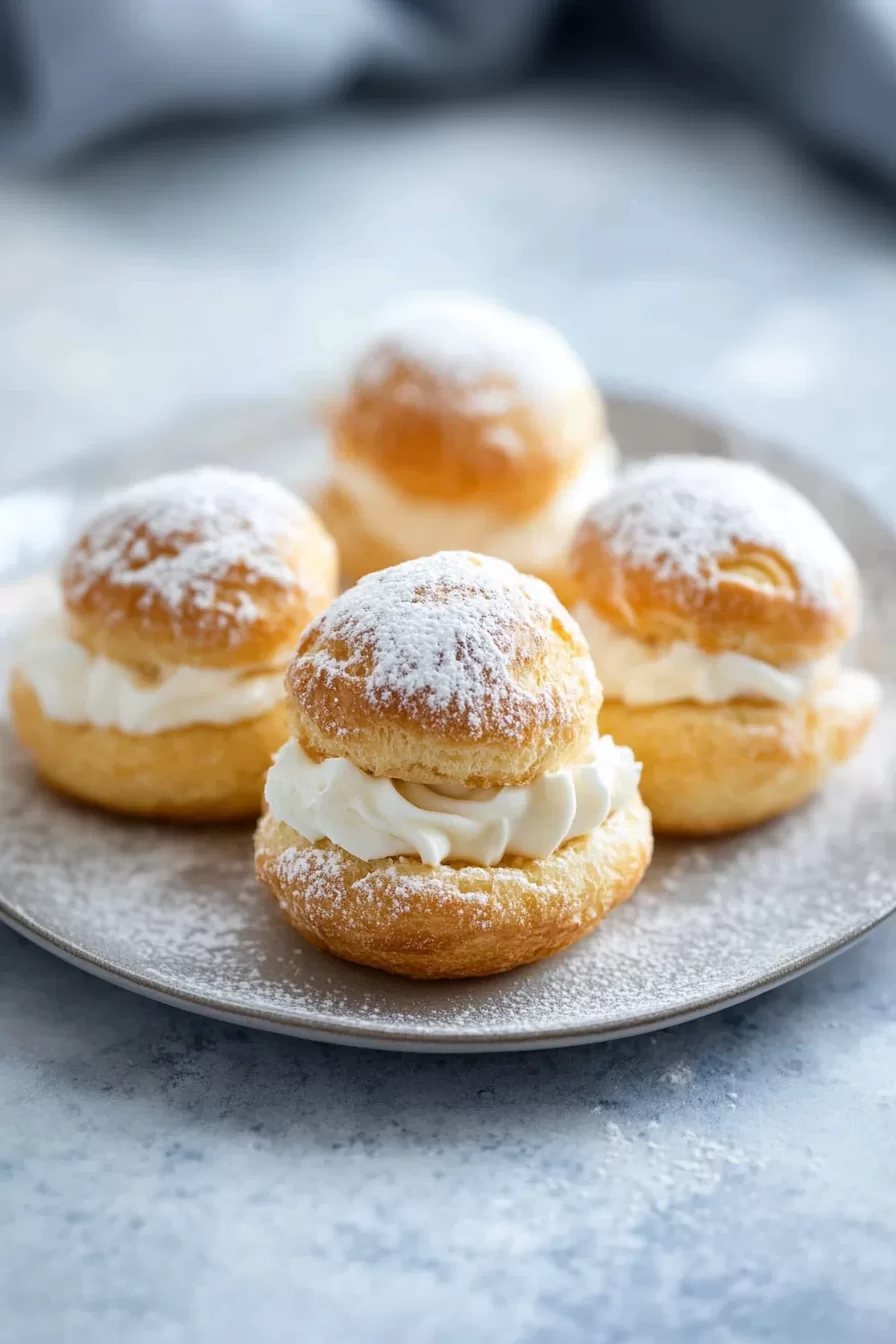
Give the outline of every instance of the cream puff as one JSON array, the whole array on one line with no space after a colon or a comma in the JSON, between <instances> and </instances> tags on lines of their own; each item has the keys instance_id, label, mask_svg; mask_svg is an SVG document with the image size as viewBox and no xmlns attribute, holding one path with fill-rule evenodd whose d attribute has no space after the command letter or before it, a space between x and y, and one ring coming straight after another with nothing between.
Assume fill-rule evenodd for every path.
<instances>
[{"instance_id":1,"label":"cream puff","mask_svg":"<svg viewBox=\"0 0 896 1344\"><path fill-rule=\"evenodd\" d=\"M318 508L337 541L346 579L442 549L469 549L495 555L547 580L563 599L568 589L568 548L577 524L590 502L609 488L616 453L608 433L603 403L579 358L556 330L543 321L514 313L486 300L462 294L412 294L383 313L365 339L331 415L332 475Z\"/></svg>"},{"instance_id":2,"label":"cream puff","mask_svg":"<svg viewBox=\"0 0 896 1344\"><path fill-rule=\"evenodd\" d=\"M631 471L582 523L572 551L580 596L574 612L586 635L606 694L600 728L631 747L643 765L642 791L658 831L704 835L740 829L791 809L816 790L835 765L855 753L875 719L880 691L871 675L841 667L839 652L858 624L860 584L852 558L824 519L798 492L754 465L706 457L668 457Z\"/></svg>"},{"instance_id":3,"label":"cream puff","mask_svg":"<svg viewBox=\"0 0 896 1344\"><path fill-rule=\"evenodd\" d=\"M297 930L316 946L350 960L419 979L488 975L551 955L581 937L636 888L652 854L651 819L638 794L639 769L631 753L594 732L601 691L582 634L547 586L500 560L466 552L444 552L369 575L337 599L305 632L286 676L295 733L274 760L265 789L267 809L256 832L256 870Z\"/></svg>"},{"instance_id":4,"label":"cream puff","mask_svg":"<svg viewBox=\"0 0 896 1344\"><path fill-rule=\"evenodd\" d=\"M9 691L14 728L42 777L73 797L116 811L174 819L207 820L256 816L260 810L264 778L272 756L289 735L282 675L301 632L337 592L336 546L311 509L277 484L254 474L209 467L152 479L106 498L72 546L62 564L60 613L26 639L14 665Z\"/></svg>"}]
</instances>

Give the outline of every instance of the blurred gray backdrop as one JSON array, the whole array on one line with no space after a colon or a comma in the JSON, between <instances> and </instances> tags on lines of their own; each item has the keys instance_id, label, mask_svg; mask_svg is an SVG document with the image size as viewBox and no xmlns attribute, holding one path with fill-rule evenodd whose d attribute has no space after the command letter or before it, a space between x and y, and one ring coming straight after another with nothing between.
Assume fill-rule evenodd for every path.
<instances>
[{"instance_id":1,"label":"blurred gray backdrop","mask_svg":"<svg viewBox=\"0 0 896 1344\"><path fill-rule=\"evenodd\" d=\"M812 144L893 184L896 176L896 0L565 0L194 0L0 0L0 153L7 161L42 166L122 131L172 117L242 116L307 106L361 89L444 94L510 82L537 68L590 64L596 79L609 53L682 69L720 82L764 108L776 120Z\"/></svg>"}]
</instances>

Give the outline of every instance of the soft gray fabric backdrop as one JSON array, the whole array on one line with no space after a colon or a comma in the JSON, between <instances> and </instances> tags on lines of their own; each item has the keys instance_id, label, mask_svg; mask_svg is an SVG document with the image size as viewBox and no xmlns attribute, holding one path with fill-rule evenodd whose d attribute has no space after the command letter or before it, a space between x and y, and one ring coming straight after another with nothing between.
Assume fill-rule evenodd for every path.
<instances>
[{"instance_id":1,"label":"soft gray fabric backdrop","mask_svg":"<svg viewBox=\"0 0 896 1344\"><path fill-rule=\"evenodd\" d=\"M578 56L602 49L608 31L620 30L644 54L712 72L825 149L853 160L881 177L896 181L896 3L892 0L695 0L500 0L275 0L6 0L0 4L0 154L26 164L45 164L118 131L174 115L232 115L313 104L356 85L361 76L401 87L450 89L508 79L536 65L549 47L575 47Z\"/></svg>"}]
</instances>

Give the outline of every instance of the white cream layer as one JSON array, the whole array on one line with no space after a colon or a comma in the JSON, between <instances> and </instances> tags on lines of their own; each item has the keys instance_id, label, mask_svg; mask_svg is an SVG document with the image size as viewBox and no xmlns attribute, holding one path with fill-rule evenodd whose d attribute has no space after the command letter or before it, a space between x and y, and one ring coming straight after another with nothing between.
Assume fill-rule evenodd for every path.
<instances>
[{"instance_id":1,"label":"white cream layer","mask_svg":"<svg viewBox=\"0 0 896 1344\"><path fill-rule=\"evenodd\" d=\"M158 680L144 678L127 666L93 654L67 636L61 620L55 616L24 639L14 666L33 689L47 718L61 722L116 729L132 735L147 735L195 724L225 725L258 717L273 708L283 697L283 669L247 675L235 669L218 670L178 666L163 669Z\"/></svg>"},{"instance_id":2,"label":"white cream layer","mask_svg":"<svg viewBox=\"0 0 896 1344\"><path fill-rule=\"evenodd\" d=\"M599 737L584 761L546 774L527 786L471 790L450 784L435 786L371 777L341 757L313 762L294 739L279 751L266 779L265 797L272 814L310 841L327 839L364 861L416 854L424 864L437 865L445 861L463 861L490 866L498 864L508 855L545 859L568 840L590 833L604 822L610 813L626 806L638 788L641 769L629 749L616 746L610 737Z\"/></svg>"},{"instance_id":3,"label":"white cream layer","mask_svg":"<svg viewBox=\"0 0 896 1344\"><path fill-rule=\"evenodd\" d=\"M823 680L831 665L829 659L782 668L739 653L709 654L685 642L656 647L624 634L597 616L587 603L579 603L573 613L586 637L605 696L633 707L688 701L704 704L723 704L743 696L756 697L787 705L799 701Z\"/></svg>"},{"instance_id":4,"label":"white cream layer","mask_svg":"<svg viewBox=\"0 0 896 1344\"><path fill-rule=\"evenodd\" d=\"M548 571L563 564L575 529L591 503L606 493L612 485L617 455L614 443L608 437L593 451L581 471L544 507L511 524L488 508L432 503L406 494L388 483L380 473L360 464L336 461L333 472L334 483L353 503L363 517L364 527L379 539L411 556L430 554L444 549L477 551L504 559L525 571Z\"/></svg>"}]
</instances>

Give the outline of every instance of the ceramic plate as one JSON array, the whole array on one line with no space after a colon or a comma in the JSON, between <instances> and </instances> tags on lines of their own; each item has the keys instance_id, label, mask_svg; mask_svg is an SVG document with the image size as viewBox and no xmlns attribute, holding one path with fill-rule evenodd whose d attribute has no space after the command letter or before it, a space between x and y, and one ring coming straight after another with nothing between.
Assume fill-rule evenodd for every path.
<instances>
[{"instance_id":1,"label":"ceramic plate","mask_svg":"<svg viewBox=\"0 0 896 1344\"><path fill-rule=\"evenodd\" d=\"M274 903L252 879L251 828L180 829L119 820L71 804L42 789L3 726L0 784L0 916L21 933L94 974L174 1004L249 1025L320 1039L398 1049L484 1050L534 1048L586 1042L663 1027L755 995L821 962L872 929L896 908L896 643L892 574L896 572L896 536L847 487L788 453L664 407L617 398L610 401L612 427L628 459L679 451L723 453L758 460L802 489L828 516L859 560L867 593L865 632L852 657L882 678L885 696L880 726L862 756L840 771L824 793L794 814L739 837L700 843L663 843L637 895L570 951L534 967L482 981L417 984L340 962L307 946L287 927ZM0 516L42 516L40 535L56 538L89 494L109 480L140 477L176 463L222 459L271 470L294 484L319 470L318 450L295 407L280 404L191 425L159 442L100 457L78 467L77 488L39 482L12 506L0 499ZM47 583L27 576L36 567L31 524L18 551L7 543L5 562L19 574L0 585L0 615L8 630L39 602Z\"/></svg>"}]
</instances>

